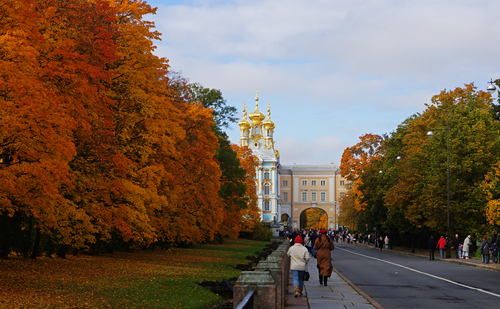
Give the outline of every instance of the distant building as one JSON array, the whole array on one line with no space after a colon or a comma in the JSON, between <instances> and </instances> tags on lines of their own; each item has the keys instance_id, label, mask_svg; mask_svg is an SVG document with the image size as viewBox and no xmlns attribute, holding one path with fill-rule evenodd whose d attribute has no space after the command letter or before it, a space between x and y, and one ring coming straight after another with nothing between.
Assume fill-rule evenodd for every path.
<instances>
[{"instance_id":1,"label":"distant building","mask_svg":"<svg viewBox=\"0 0 500 309\"><path fill-rule=\"evenodd\" d=\"M340 175L339 170L334 164L328 165L295 165L281 165L280 180L280 189L281 205L280 209L281 221L287 221L295 228L300 228L300 214L305 210L311 208L320 208L325 211L328 217L328 228L337 230L339 226L338 219L340 208L340 199L346 194L347 190L346 182Z\"/></svg>"},{"instance_id":2,"label":"distant building","mask_svg":"<svg viewBox=\"0 0 500 309\"><path fill-rule=\"evenodd\" d=\"M258 199L258 205L263 222L271 222L280 223L291 228L300 228L300 213L309 208L322 208L328 216L328 228L335 229L339 228L338 218L340 207L339 201L347 192L346 181L340 176L338 168L333 165L280 165L279 151L275 150L273 136L275 125L270 118L270 106L268 102L267 117L258 109L258 95L255 99L256 105L255 110L247 116L246 104L243 108L243 119L239 121L240 133L240 146L247 146L251 148L259 163L256 171L255 186Z\"/></svg>"},{"instance_id":3,"label":"distant building","mask_svg":"<svg viewBox=\"0 0 500 309\"><path fill-rule=\"evenodd\" d=\"M247 119L246 105L244 105L243 112L243 119L239 122L240 132L240 146L247 146L252 149L253 153L258 159L258 164L255 181L255 187L258 199L258 206L261 211L262 220L266 222L279 222L279 191L278 187L279 183L279 153L274 147L273 135L275 126L273 121L270 118L270 105L268 102L267 117L258 109L258 96L255 97L255 110L249 114Z\"/></svg>"}]
</instances>

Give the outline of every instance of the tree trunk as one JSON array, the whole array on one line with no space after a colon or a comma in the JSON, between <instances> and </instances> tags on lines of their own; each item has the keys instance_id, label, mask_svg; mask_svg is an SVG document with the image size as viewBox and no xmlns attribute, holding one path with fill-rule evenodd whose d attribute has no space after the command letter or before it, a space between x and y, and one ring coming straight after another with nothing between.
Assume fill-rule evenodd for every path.
<instances>
[{"instance_id":1,"label":"tree trunk","mask_svg":"<svg viewBox=\"0 0 500 309\"><path fill-rule=\"evenodd\" d=\"M54 243L51 237L49 237L45 250L46 254L46 257L51 257L54 252L55 248L54 247Z\"/></svg>"},{"instance_id":2,"label":"tree trunk","mask_svg":"<svg viewBox=\"0 0 500 309\"><path fill-rule=\"evenodd\" d=\"M3 213L0 218L1 226L3 226L3 230L1 234L3 235L2 240L0 246L0 254L2 259L8 259L8 255L10 252L11 230L12 222L13 218L8 215L7 213Z\"/></svg>"},{"instance_id":3,"label":"tree trunk","mask_svg":"<svg viewBox=\"0 0 500 309\"><path fill-rule=\"evenodd\" d=\"M68 245L61 245L58 250L57 252L57 256L61 258L66 258L66 255L68 250L70 246Z\"/></svg>"},{"instance_id":4,"label":"tree trunk","mask_svg":"<svg viewBox=\"0 0 500 309\"><path fill-rule=\"evenodd\" d=\"M26 241L26 243L23 249L23 258L28 258L31 245L31 236L33 225L33 217L30 217L29 222L27 234Z\"/></svg>"},{"instance_id":5,"label":"tree trunk","mask_svg":"<svg viewBox=\"0 0 500 309\"><path fill-rule=\"evenodd\" d=\"M37 228L36 230L36 234L35 241L32 253L30 257L32 259L36 259L36 258L38 254L40 244L40 240L41 236L40 228Z\"/></svg>"}]
</instances>

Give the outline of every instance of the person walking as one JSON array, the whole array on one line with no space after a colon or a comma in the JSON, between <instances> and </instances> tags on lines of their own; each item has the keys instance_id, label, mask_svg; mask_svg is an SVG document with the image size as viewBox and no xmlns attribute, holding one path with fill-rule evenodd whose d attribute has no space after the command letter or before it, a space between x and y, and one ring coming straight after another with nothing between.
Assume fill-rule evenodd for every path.
<instances>
[{"instance_id":1,"label":"person walking","mask_svg":"<svg viewBox=\"0 0 500 309\"><path fill-rule=\"evenodd\" d=\"M436 246L435 241L433 236L432 235L428 241L429 255L429 259L430 261L434 260L434 251Z\"/></svg>"},{"instance_id":2,"label":"person walking","mask_svg":"<svg viewBox=\"0 0 500 309\"><path fill-rule=\"evenodd\" d=\"M462 257L459 254L459 247L462 243L462 241L458 234L456 234L454 239L453 242L453 248L456 252L456 258Z\"/></svg>"},{"instance_id":3,"label":"person walking","mask_svg":"<svg viewBox=\"0 0 500 309\"><path fill-rule=\"evenodd\" d=\"M310 254L312 254L312 250L310 238L310 233L306 234L305 235L305 236L303 240L304 241L304 245Z\"/></svg>"},{"instance_id":4,"label":"person walking","mask_svg":"<svg viewBox=\"0 0 500 309\"><path fill-rule=\"evenodd\" d=\"M385 249L388 249L389 247L389 239L387 235L384 240L385 244Z\"/></svg>"},{"instance_id":5,"label":"person walking","mask_svg":"<svg viewBox=\"0 0 500 309\"><path fill-rule=\"evenodd\" d=\"M321 285L327 286L328 279L331 275L333 268L331 261L331 251L335 248L333 241L326 235L327 231L324 229L320 229L320 237L316 241L314 248L316 250L317 266L319 270L319 280Z\"/></svg>"},{"instance_id":6,"label":"person walking","mask_svg":"<svg viewBox=\"0 0 500 309\"><path fill-rule=\"evenodd\" d=\"M317 230L312 230L311 235L310 233L310 238L311 252L312 256L315 256L316 252L315 248L314 250L315 243L318 237L318 235Z\"/></svg>"},{"instance_id":7,"label":"person walking","mask_svg":"<svg viewBox=\"0 0 500 309\"><path fill-rule=\"evenodd\" d=\"M482 263L489 263L490 246L490 242L488 241L486 236L484 236L479 251L481 252L482 256Z\"/></svg>"},{"instance_id":8,"label":"person walking","mask_svg":"<svg viewBox=\"0 0 500 309\"><path fill-rule=\"evenodd\" d=\"M378 240L378 246L380 249L381 252L382 250L384 241L383 243L383 239L381 235Z\"/></svg>"},{"instance_id":9,"label":"person walking","mask_svg":"<svg viewBox=\"0 0 500 309\"><path fill-rule=\"evenodd\" d=\"M290 268L292 273L293 279L294 290L295 292L294 297L303 296L304 275L307 269L307 265L310 258L310 255L308 251L302 244L303 238L299 235L294 238L294 245L289 248L287 254L290 259Z\"/></svg>"},{"instance_id":10,"label":"person walking","mask_svg":"<svg viewBox=\"0 0 500 309\"><path fill-rule=\"evenodd\" d=\"M440 252L441 259L444 259L444 252L446 248L447 243L445 238L443 237L445 236L441 236L437 244L436 248L439 248Z\"/></svg>"},{"instance_id":11,"label":"person walking","mask_svg":"<svg viewBox=\"0 0 500 309\"><path fill-rule=\"evenodd\" d=\"M498 237L494 236L491 241L491 246L490 244L492 259L494 264L498 262L498 256L499 248L497 242L497 238Z\"/></svg>"},{"instance_id":12,"label":"person walking","mask_svg":"<svg viewBox=\"0 0 500 309\"><path fill-rule=\"evenodd\" d=\"M464 259L469 259L469 254L471 242L471 237L469 234L465 240L464 239L463 248L463 255Z\"/></svg>"}]
</instances>

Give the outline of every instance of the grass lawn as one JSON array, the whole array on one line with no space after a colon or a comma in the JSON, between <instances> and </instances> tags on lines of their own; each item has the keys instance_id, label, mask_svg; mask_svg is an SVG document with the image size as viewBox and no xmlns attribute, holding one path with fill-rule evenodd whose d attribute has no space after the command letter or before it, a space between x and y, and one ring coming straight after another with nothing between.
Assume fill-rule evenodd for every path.
<instances>
[{"instance_id":1,"label":"grass lawn","mask_svg":"<svg viewBox=\"0 0 500 309\"><path fill-rule=\"evenodd\" d=\"M223 245L200 245L190 249L176 248L170 251L157 249L148 251L138 250L134 253L119 253L91 256L86 255L70 256L66 259L52 258L41 258L34 260L13 258L8 260L0 260L0 308L181 308L204 309L223 300L223 298L198 285L202 280L217 281L239 276L240 271L232 267L239 263L247 264L246 256L262 250L268 242L262 242L238 239L225 239Z\"/></svg>"}]
</instances>

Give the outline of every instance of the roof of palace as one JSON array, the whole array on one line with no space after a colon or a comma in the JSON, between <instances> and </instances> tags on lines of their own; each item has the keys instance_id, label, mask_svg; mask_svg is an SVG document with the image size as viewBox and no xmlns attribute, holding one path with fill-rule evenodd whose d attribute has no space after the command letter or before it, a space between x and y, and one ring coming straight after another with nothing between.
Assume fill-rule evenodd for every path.
<instances>
[{"instance_id":1,"label":"roof of palace","mask_svg":"<svg viewBox=\"0 0 500 309\"><path fill-rule=\"evenodd\" d=\"M281 168L282 171L286 170L290 170L293 172L339 172L339 170L334 164L326 165L299 165L293 164L295 165L282 165Z\"/></svg>"}]
</instances>

